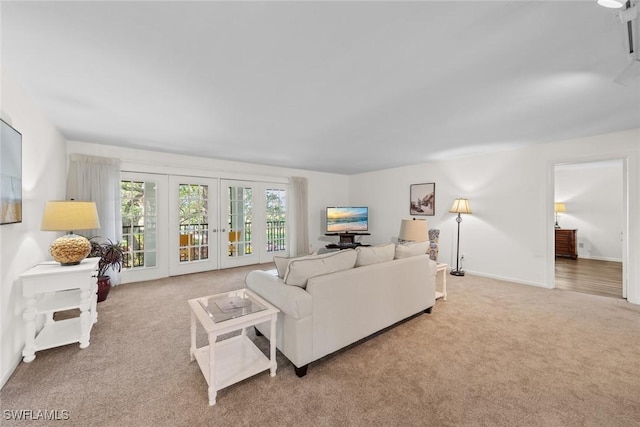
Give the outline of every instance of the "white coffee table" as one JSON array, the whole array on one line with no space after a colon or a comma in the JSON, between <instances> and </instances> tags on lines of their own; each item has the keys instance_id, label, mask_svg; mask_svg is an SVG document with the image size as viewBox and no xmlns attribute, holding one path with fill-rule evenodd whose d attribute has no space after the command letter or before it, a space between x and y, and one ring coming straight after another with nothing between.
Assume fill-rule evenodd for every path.
<instances>
[{"instance_id":1,"label":"white coffee table","mask_svg":"<svg viewBox=\"0 0 640 427\"><path fill-rule=\"evenodd\" d=\"M191 360L196 360L208 384L209 406L215 406L217 391L270 368L270 376L275 376L277 367L276 358L276 323L279 310L249 290L240 290L188 300L191 310L191 339L190 354ZM245 328L270 321L270 358L266 357L248 337ZM196 339L197 323L201 324L208 336L208 345L200 348L196 348ZM218 337L241 329L241 334L219 341Z\"/></svg>"}]
</instances>

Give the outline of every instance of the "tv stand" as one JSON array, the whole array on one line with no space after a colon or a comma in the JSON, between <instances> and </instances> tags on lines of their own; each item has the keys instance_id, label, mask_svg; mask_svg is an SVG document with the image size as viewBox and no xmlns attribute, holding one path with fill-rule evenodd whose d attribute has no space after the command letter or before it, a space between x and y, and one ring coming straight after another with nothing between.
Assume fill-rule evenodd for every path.
<instances>
[{"instance_id":1,"label":"tv stand","mask_svg":"<svg viewBox=\"0 0 640 427\"><path fill-rule=\"evenodd\" d=\"M339 245L356 245L355 236L371 235L367 232L347 232L345 233L326 233L325 236L339 236Z\"/></svg>"}]
</instances>

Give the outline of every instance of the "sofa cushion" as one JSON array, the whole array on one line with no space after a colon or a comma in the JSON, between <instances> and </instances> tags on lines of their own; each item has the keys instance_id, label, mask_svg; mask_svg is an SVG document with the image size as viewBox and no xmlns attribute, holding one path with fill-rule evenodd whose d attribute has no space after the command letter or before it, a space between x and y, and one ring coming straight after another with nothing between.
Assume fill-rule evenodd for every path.
<instances>
[{"instance_id":1,"label":"sofa cushion","mask_svg":"<svg viewBox=\"0 0 640 427\"><path fill-rule=\"evenodd\" d=\"M390 261L394 259L395 253L395 245L391 243L381 245L368 247L362 246L356 247L357 257L355 267L368 265L386 261Z\"/></svg>"},{"instance_id":2,"label":"sofa cushion","mask_svg":"<svg viewBox=\"0 0 640 427\"><path fill-rule=\"evenodd\" d=\"M289 263L292 258L273 256L273 260L276 266L277 271L277 275L279 278L283 278Z\"/></svg>"},{"instance_id":3,"label":"sofa cushion","mask_svg":"<svg viewBox=\"0 0 640 427\"><path fill-rule=\"evenodd\" d=\"M306 259L317 255L313 254L312 255L308 255L297 257L284 257L274 256L273 259L274 263L275 263L278 275L282 279L284 279L289 263L293 260Z\"/></svg>"},{"instance_id":4,"label":"sofa cushion","mask_svg":"<svg viewBox=\"0 0 640 427\"><path fill-rule=\"evenodd\" d=\"M305 288L309 278L352 268L355 266L357 255L356 251L352 249L349 249L320 255L294 259L289 262L284 278L284 282L289 285L299 286Z\"/></svg>"},{"instance_id":5,"label":"sofa cushion","mask_svg":"<svg viewBox=\"0 0 640 427\"><path fill-rule=\"evenodd\" d=\"M428 250L430 245L429 240L424 242L418 242L400 243L395 246L395 259L405 258L419 255L426 254Z\"/></svg>"}]
</instances>

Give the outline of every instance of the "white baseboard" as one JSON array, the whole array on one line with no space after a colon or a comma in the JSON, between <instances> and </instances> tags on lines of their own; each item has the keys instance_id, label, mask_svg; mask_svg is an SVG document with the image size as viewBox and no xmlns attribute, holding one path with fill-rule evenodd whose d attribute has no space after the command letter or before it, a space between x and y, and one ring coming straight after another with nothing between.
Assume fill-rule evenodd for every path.
<instances>
[{"instance_id":1,"label":"white baseboard","mask_svg":"<svg viewBox=\"0 0 640 427\"><path fill-rule=\"evenodd\" d=\"M465 272L472 275L494 279L509 282L539 287L549 289L553 289L555 285L551 284L552 285L537 282L529 281L497 275L468 270L465 270Z\"/></svg>"},{"instance_id":2,"label":"white baseboard","mask_svg":"<svg viewBox=\"0 0 640 427\"><path fill-rule=\"evenodd\" d=\"M621 264L622 260L623 259L613 258L604 257L584 256L578 254L578 257L582 259L595 260L601 261L620 262Z\"/></svg>"}]
</instances>

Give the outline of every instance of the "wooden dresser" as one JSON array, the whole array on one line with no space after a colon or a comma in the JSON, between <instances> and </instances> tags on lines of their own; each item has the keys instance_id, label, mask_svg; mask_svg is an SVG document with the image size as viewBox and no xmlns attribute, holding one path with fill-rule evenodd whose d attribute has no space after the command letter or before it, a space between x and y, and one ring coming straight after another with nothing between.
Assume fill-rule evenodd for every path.
<instances>
[{"instance_id":1,"label":"wooden dresser","mask_svg":"<svg viewBox=\"0 0 640 427\"><path fill-rule=\"evenodd\" d=\"M572 259L578 259L577 246L577 229L555 229L555 257L569 257Z\"/></svg>"}]
</instances>

